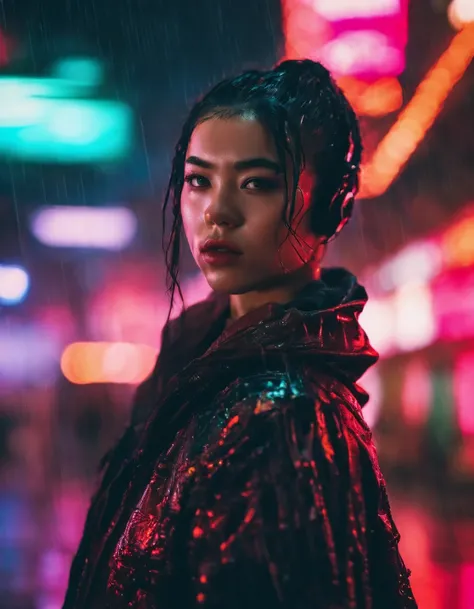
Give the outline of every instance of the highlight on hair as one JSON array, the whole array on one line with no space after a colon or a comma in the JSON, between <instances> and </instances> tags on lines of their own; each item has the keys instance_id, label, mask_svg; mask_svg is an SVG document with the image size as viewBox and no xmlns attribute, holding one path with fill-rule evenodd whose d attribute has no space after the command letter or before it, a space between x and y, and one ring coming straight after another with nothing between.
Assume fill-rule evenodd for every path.
<instances>
[{"instance_id":1,"label":"highlight on hair","mask_svg":"<svg viewBox=\"0 0 474 609\"><path fill-rule=\"evenodd\" d=\"M251 116L260 121L274 139L280 163L284 170L287 199L282 215L289 234L297 238L291 227L299 177L304 168L309 168L316 177L310 205L311 225L314 234L324 237L326 242L337 236L352 215L354 200L358 190L362 145L358 121L350 104L327 70L320 63L309 60L287 60L268 71L250 70L236 77L223 80L215 86L195 104L185 122L176 148L162 210L163 237L162 242L167 270L170 299L169 317L173 308L176 290L183 301L179 278L179 263L181 247L182 223L180 199L184 183L185 157L193 131L199 123L214 117L225 118ZM172 216L171 227L168 236L166 229L166 215L171 202Z\"/></svg>"}]
</instances>

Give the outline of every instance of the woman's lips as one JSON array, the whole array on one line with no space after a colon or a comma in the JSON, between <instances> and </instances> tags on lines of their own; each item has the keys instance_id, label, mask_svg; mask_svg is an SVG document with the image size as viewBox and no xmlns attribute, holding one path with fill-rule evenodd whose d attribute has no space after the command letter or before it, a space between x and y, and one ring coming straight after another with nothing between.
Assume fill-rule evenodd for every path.
<instances>
[{"instance_id":1,"label":"woman's lips","mask_svg":"<svg viewBox=\"0 0 474 609\"><path fill-rule=\"evenodd\" d=\"M235 265L242 253L236 244L229 240L223 239L208 238L200 247L200 257L203 262L212 266L224 266Z\"/></svg>"},{"instance_id":2,"label":"woman's lips","mask_svg":"<svg viewBox=\"0 0 474 609\"><path fill-rule=\"evenodd\" d=\"M220 266L218 267L235 265L238 261L242 254L223 249L222 250L216 249L209 249L201 252L200 256L202 261L211 266Z\"/></svg>"}]
</instances>

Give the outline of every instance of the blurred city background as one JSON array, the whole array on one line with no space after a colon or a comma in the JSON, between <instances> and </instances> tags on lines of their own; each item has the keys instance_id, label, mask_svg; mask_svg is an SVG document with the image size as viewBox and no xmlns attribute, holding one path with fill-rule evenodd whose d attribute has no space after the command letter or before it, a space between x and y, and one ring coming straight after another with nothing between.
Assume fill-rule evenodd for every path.
<instances>
[{"instance_id":1,"label":"blurred city background","mask_svg":"<svg viewBox=\"0 0 474 609\"><path fill-rule=\"evenodd\" d=\"M2 0L0 9L0 608L4 609L59 609L101 456L119 435L127 420L135 386L152 370L168 305L161 242L161 207L175 142L190 104L214 82L247 68L270 67L282 57L320 59L332 70L359 113L366 143L361 195L354 219L330 248L328 264L348 266L366 284L371 300L361 320L383 358L362 382L372 396L365 414L374 431L402 539L402 548L421 609L474 609L474 65L474 0ZM182 269L187 304L200 300L208 292L188 252L184 252Z\"/></svg>"}]
</instances>

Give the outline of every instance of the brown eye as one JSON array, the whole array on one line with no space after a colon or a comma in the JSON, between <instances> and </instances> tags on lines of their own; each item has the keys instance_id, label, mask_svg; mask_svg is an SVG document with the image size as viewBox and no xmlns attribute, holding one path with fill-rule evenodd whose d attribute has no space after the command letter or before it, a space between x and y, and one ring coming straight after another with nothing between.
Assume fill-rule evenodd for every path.
<instances>
[{"instance_id":1,"label":"brown eye","mask_svg":"<svg viewBox=\"0 0 474 609\"><path fill-rule=\"evenodd\" d=\"M279 188L279 183L277 180L269 178L251 178L244 183L242 187L243 188L248 190L269 191Z\"/></svg>"},{"instance_id":2,"label":"brown eye","mask_svg":"<svg viewBox=\"0 0 474 609\"><path fill-rule=\"evenodd\" d=\"M184 181L191 186L191 188L199 189L208 187L210 184L208 178L199 174L189 174L185 176Z\"/></svg>"}]
</instances>

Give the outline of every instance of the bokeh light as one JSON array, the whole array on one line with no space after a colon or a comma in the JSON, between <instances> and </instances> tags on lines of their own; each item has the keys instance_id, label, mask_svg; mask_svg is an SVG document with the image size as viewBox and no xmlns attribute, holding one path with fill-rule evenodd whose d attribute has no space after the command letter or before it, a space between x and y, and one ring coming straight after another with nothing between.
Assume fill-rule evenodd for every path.
<instances>
[{"instance_id":1,"label":"bokeh light","mask_svg":"<svg viewBox=\"0 0 474 609\"><path fill-rule=\"evenodd\" d=\"M454 28L461 29L470 24L474 23L474 2L471 0L452 0L448 8L448 16L450 21Z\"/></svg>"},{"instance_id":2,"label":"bokeh light","mask_svg":"<svg viewBox=\"0 0 474 609\"><path fill-rule=\"evenodd\" d=\"M110 383L137 384L143 381L152 371L156 360L157 352L155 348L145 345L129 344L131 343L78 342L67 346L61 357L61 370L64 375L71 383L78 384Z\"/></svg>"},{"instance_id":3,"label":"bokeh light","mask_svg":"<svg viewBox=\"0 0 474 609\"><path fill-rule=\"evenodd\" d=\"M53 247L95 248L118 251L124 248L130 244L137 231L137 219L131 210L123 207L94 208L57 206L41 209L32 216L31 223L31 229L36 238L44 244Z\"/></svg>"},{"instance_id":4,"label":"bokeh light","mask_svg":"<svg viewBox=\"0 0 474 609\"><path fill-rule=\"evenodd\" d=\"M0 304L9 305L13 305L18 304L24 300L28 292L30 282L28 274L24 268L14 265L0 265Z\"/></svg>"},{"instance_id":5,"label":"bokeh light","mask_svg":"<svg viewBox=\"0 0 474 609\"><path fill-rule=\"evenodd\" d=\"M335 21L336 20L375 17L397 14L401 9L401 0L359 0L355 2L352 0L313 0L312 4L315 10L329 20Z\"/></svg>"}]
</instances>

